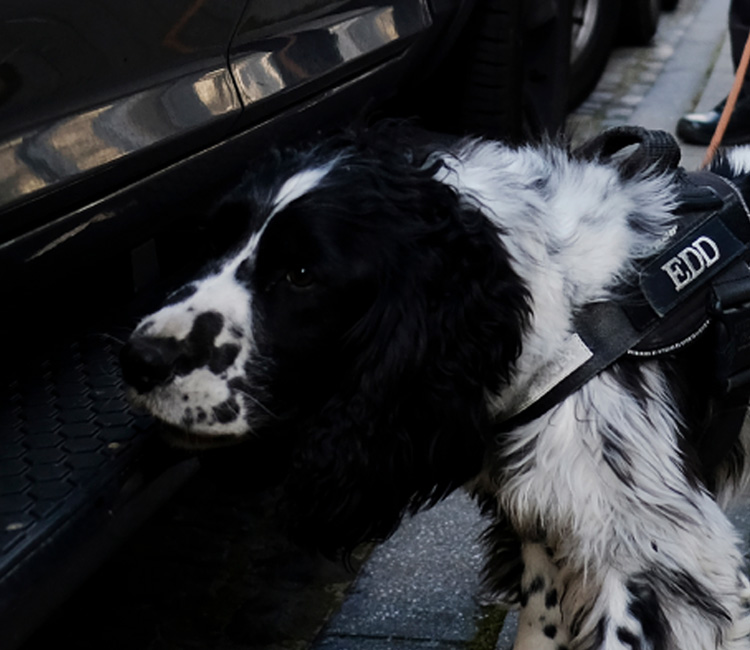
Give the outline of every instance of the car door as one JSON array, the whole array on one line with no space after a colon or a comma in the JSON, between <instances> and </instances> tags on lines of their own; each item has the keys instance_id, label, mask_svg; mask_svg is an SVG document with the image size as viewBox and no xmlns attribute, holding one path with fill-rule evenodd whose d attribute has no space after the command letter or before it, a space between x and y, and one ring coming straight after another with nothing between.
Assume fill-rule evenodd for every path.
<instances>
[{"instance_id":1,"label":"car door","mask_svg":"<svg viewBox=\"0 0 750 650\"><path fill-rule=\"evenodd\" d=\"M5 0L0 6L0 240L33 227L67 205L104 193L208 142L227 129L242 109L226 61L228 46L247 0ZM53 209L38 200L55 194Z\"/></svg>"}]
</instances>

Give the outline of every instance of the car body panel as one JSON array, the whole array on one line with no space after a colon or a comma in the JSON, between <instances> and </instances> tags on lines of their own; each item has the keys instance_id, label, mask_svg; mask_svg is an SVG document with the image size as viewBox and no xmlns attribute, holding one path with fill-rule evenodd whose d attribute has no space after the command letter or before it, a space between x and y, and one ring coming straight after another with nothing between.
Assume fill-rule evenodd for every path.
<instances>
[{"instance_id":1,"label":"car body panel","mask_svg":"<svg viewBox=\"0 0 750 650\"><path fill-rule=\"evenodd\" d=\"M401 52L410 39L432 27L432 20L425 0L402 0L375 3L288 0L280 2L233 0L185 0L154 3L141 0L124 4L106 0L67 4L48 0L14 1L3 8L0 26L0 78L14 79L0 96L0 241L6 243L53 220L62 211L122 187L311 97Z\"/></svg>"},{"instance_id":2,"label":"car body panel","mask_svg":"<svg viewBox=\"0 0 750 650\"><path fill-rule=\"evenodd\" d=\"M44 191L111 164L123 157L146 150L172 138L176 138L238 113L241 107L236 95L232 81L226 70L218 68L213 70L191 74L59 119L39 127L30 129L0 145L0 203L6 206Z\"/></svg>"}]
</instances>

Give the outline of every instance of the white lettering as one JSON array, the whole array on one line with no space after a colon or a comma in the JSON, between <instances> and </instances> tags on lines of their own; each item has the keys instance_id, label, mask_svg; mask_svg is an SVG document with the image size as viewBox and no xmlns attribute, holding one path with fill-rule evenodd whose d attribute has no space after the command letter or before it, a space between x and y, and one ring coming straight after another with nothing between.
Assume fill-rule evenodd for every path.
<instances>
[{"instance_id":1,"label":"white lettering","mask_svg":"<svg viewBox=\"0 0 750 650\"><path fill-rule=\"evenodd\" d=\"M689 269L685 268L683 263L679 257L674 257L661 267L668 275L672 281L676 290L679 291L692 281L692 275L690 275Z\"/></svg>"},{"instance_id":2,"label":"white lettering","mask_svg":"<svg viewBox=\"0 0 750 650\"><path fill-rule=\"evenodd\" d=\"M706 236L702 236L694 241L692 246L700 252L704 259L707 267L712 265L720 259L720 252L716 243Z\"/></svg>"},{"instance_id":3,"label":"white lettering","mask_svg":"<svg viewBox=\"0 0 750 650\"><path fill-rule=\"evenodd\" d=\"M689 246L685 248L660 268L667 273L676 291L680 291L689 285L692 281L720 259L721 255L718 245L713 240L706 236L700 236Z\"/></svg>"},{"instance_id":4,"label":"white lettering","mask_svg":"<svg viewBox=\"0 0 750 650\"><path fill-rule=\"evenodd\" d=\"M699 251L692 246L690 246L682 250L678 255L688 269L691 277L691 281L705 270L706 266L705 261Z\"/></svg>"}]
</instances>

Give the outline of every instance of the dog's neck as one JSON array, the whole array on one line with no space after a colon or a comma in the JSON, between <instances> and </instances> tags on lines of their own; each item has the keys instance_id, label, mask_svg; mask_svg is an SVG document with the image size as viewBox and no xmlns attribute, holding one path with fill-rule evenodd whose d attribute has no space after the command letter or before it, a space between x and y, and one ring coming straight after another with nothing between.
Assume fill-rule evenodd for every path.
<instances>
[{"instance_id":1,"label":"dog's neck","mask_svg":"<svg viewBox=\"0 0 750 650\"><path fill-rule=\"evenodd\" d=\"M501 393L489 398L492 415L507 417L519 412L589 359L593 354L576 333L575 314L586 304L611 300L613 288L634 272L633 260L646 258L662 246L674 219L675 191L667 176L628 181L621 178L616 167L577 162L554 148L524 151L524 157L495 143L470 143L451 156L446 156L444 170L439 180L452 186L465 201L478 206L497 228L517 273L523 279L530 294L532 311L512 381Z\"/></svg>"}]
</instances>

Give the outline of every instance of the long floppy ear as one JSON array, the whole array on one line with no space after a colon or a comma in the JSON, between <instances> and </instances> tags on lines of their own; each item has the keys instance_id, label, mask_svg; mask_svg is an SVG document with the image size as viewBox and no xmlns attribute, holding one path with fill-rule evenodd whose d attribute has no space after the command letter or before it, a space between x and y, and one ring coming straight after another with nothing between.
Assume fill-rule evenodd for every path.
<instances>
[{"instance_id":1,"label":"long floppy ear","mask_svg":"<svg viewBox=\"0 0 750 650\"><path fill-rule=\"evenodd\" d=\"M345 352L352 362L336 396L329 402L310 430L304 431L286 492L294 508L294 527L298 537L325 550L351 549L363 540L385 538L394 531L404 514L434 503L480 472L490 424L486 396L507 381L520 348L521 336L528 310L527 292L511 267L499 233L477 209L462 204L456 194L431 178L427 188L421 188L418 224L401 237L397 266L385 274L376 302L348 338Z\"/></svg>"}]
</instances>

